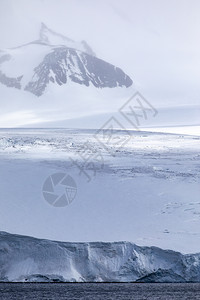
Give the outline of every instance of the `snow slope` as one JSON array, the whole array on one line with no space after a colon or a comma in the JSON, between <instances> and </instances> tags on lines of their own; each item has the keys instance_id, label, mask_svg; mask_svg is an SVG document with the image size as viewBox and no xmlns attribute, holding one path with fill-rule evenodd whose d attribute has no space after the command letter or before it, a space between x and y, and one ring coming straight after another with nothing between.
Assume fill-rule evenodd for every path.
<instances>
[{"instance_id":1,"label":"snow slope","mask_svg":"<svg viewBox=\"0 0 200 300\"><path fill-rule=\"evenodd\" d=\"M199 227L200 213L200 188L199 184L200 176L200 138L196 136L191 136L131 131L131 138L120 148L119 142L129 137L128 133L122 131L113 133L112 143L104 147L104 140L106 136L99 136L99 141L94 137L96 130L42 129L1 129L0 134L0 198L1 202L0 221L0 228L4 231L54 240L77 242L106 241L119 241L126 240L142 246L154 246L186 253L200 252L200 231ZM76 182L78 188L76 197L70 205L62 208L56 208L48 204L43 197L42 188L47 176L58 172L63 172L72 176ZM77 162L80 166L84 166L85 150L90 159L91 164L85 164L85 170L91 178L90 182L71 159ZM95 159L95 153L102 155L102 160ZM87 141L89 145L88 154L87 150Z\"/></svg>"},{"instance_id":2,"label":"snow slope","mask_svg":"<svg viewBox=\"0 0 200 300\"><path fill-rule=\"evenodd\" d=\"M105 243L101 242L85 243L79 243L59 242L47 240L41 240L31 237L26 236L14 235L4 232L0 232L0 281L57 281L80 282L117 282L115 281L124 282L136 281L145 282L200 282L200 254L183 255L177 252L167 250L163 250L155 247L140 247L128 242L121 242Z\"/></svg>"}]
</instances>

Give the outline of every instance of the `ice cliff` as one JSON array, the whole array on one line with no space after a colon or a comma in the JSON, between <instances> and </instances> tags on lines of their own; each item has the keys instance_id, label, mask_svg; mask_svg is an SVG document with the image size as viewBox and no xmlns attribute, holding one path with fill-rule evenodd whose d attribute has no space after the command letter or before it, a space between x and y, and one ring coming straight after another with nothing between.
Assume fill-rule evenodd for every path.
<instances>
[{"instance_id":1,"label":"ice cliff","mask_svg":"<svg viewBox=\"0 0 200 300\"><path fill-rule=\"evenodd\" d=\"M79 282L133 282L137 281L142 282L196 282L200 281L200 254L190 254L184 255L178 252L152 247L141 247L129 242L111 242L107 243L103 242L79 243L50 241L31 237L11 234L4 232L0 232L0 281L56 281Z\"/></svg>"}]
</instances>

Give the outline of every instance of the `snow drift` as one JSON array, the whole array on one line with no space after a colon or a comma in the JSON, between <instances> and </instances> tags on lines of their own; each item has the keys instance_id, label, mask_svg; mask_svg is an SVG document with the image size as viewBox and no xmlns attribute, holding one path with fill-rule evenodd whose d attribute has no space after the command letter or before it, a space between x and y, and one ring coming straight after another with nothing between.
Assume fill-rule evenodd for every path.
<instances>
[{"instance_id":1,"label":"snow drift","mask_svg":"<svg viewBox=\"0 0 200 300\"><path fill-rule=\"evenodd\" d=\"M4 232L0 232L0 281L56 281L79 282L111 282L115 281L120 282L129 282L133 281L150 282L200 282L200 254L193 254L183 255L178 252L167 250L163 250L156 247L140 247L134 244L127 242L112 242L107 243L103 242L81 243L58 242L54 241L37 239L32 237L11 234Z\"/></svg>"}]
</instances>

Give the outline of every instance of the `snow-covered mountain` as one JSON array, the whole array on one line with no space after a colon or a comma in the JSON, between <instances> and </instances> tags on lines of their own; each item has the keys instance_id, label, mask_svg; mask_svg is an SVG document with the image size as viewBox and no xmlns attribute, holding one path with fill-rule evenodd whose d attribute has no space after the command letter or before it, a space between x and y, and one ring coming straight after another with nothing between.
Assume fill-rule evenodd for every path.
<instances>
[{"instance_id":1,"label":"snow-covered mountain","mask_svg":"<svg viewBox=\"0 0 200 300\"><path fill-rule=\"evenodd\" d=\"M85 41L78 43L68 38L49 29L46 25L42 23L40 33L40 39L22 46L12 49L0 51L0 82L10 88L10 87L24 90L32 93L37 96L41 96L51 83L58 85L62 85L66 84L70 81L87 86L93 85L97 88L102 88L129 87L133 83L130 77L124 73L121 69L103 60L96 57L93 51Z\"/></svg>"},{"instance_id":2,"label":"snow-covered mountain","mask_svg":"<svg viewBox=\"0 0 200 300\"><path fill-rule=\"evenodd\" d=\"M2 26L0 53L0 127L38 126L43 127L52 127L59 123L60 127L82 127L84 117L89 128L100 127L91 118L97 119L101 115L108 113L116 113L125 102L134 94L133 87L139 91L157 110L164 109L159 115L160 119L164 116L164 123L156 118L147 124L142 124L143 128L163 126L161 130L168 131L168 126L192 126L192 133L197 132L193 125L199 125L193 106L199 106L199 93L198 54L199 45L196 38L199 26L194 26L195 12L199 10L190 7L189 21L190 27L186 26L184 14L179 14L179 9L171 10L170 5L162 6L155 4L155 9L147 2L148 17L141 2L135 5L134 1L130 1L129 5L124 6L124 2L112 0L98 3L88 0L84 4L79 0L69 4L64 1L58 5L53 1L47 5L45 1L36 0L31 4L22 4L12 3L12 10L8 2L2 9L5 13L4 27ZM185 117L185 105L190 110L189 117ZM181 26L175 30L178 15ZM179 132L185 132L189 130L183 131L181 127ZM170 130L176 133L176 128ZM194 113L195 117L189 118Z\"/></svg>"},{"instance_id":3,"label":"snow-covered mountain","mask_svg":"<svg viewBox=\"0 0 200 300\"><path fill-rule=\"evenodd\" d=\"M58 281L81 282L85 281L102 282L107 281L111 282L115 281L124 282L136 281L145 282L200 282L200 254L183 255L178 252L167 250L163 250L156 247L140 247L134 244L127 242L121 242L105 243L101 242L83 243L58 242L54 241L37 239L32 237L15 235L4 232L0 232L0 281Z\"/></svg>"}]
</instances>

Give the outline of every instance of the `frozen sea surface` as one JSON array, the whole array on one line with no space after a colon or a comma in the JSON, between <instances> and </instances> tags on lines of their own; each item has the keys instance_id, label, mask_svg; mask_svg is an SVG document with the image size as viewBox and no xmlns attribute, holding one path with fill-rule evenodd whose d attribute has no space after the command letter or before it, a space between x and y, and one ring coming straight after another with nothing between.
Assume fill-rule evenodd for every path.
<instances>
[{"instance_id":1,"label":"frozen sea surface","mask_svg":"<svg viewBox=\"0 0 200 300\"><path fill-rule=\"evenodd\" d=\"M157 300L162 299L167 300L192 300L199 299L200 291L200 284L151 284L113 283L102 283L98 284L92 283L85 283L79 284L67 283L63 284L59 283L48 284L44 283L31 283L27 284L15 283L0 283L0 298L3 300L16 300L20 299L27 300L43 299L44 300L79 300L77 299L87 300Z\"/></svg>"}]
</instances>

